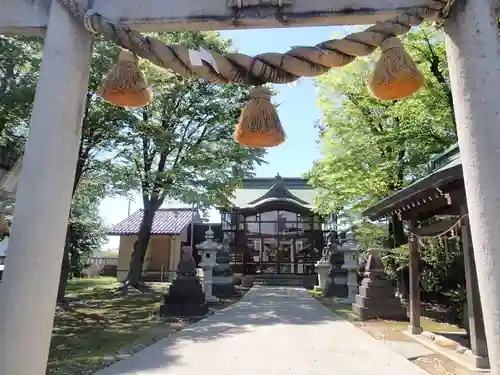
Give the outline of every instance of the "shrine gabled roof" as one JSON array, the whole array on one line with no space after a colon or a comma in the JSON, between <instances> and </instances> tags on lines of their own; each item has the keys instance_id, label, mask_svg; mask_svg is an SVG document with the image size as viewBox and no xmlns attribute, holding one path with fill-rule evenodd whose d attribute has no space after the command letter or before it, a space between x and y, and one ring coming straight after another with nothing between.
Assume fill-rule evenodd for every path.
<instances>
[{"instance_id":1,"label":"shrine gabled roof","mask_svg":"<svg viewBox=\"0 0 500 375\"><path fill-rule=\"evenodd\" d=\"M452 182L463 178L462 169L458 146L454 145L444 153L433 158L429 163L429 173L425 176L406 187L387 197L363 211L363 215L373 219L379 219L389 214L403 204L403 202L409 202L433 191L439 191L440 188Z\"/></svg>"},{"instance_id":2,"label":"shrine gabled roof","mask_svg":"<svg viewBox=\"0 0 500 375\"><path fill-rule=\"evenodd\" d=\"M298 178L288 178L277 175L275 178L262 178L244 179L242 187L236 190L232 203L233 207L245 208L246 207L254 207L261 204L272 201L288 201L308 208L312 207L314 199L315 193L312 187L308 184L306 179Z\"/></svg>"}]
</instances>

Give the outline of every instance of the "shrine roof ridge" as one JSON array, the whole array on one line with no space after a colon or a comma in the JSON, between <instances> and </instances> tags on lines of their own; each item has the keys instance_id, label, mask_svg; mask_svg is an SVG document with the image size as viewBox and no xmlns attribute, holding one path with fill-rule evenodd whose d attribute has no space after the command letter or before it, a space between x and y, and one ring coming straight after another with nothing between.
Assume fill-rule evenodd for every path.
<instances>
[{"instance_id":1,"label":"shrine roof ridge","mask_svg":"<svg viewBox=\"0 0 500 375\"><path fill-rule=\"evenodd\" d=\"M297 177L282 177L278 175L274 177L260 177L243 179L240 189L270 189L279 179L283 186L287 188L296 189L313 189L313 187L308 184L308 179Z\"/></svg>"}]
</instances>

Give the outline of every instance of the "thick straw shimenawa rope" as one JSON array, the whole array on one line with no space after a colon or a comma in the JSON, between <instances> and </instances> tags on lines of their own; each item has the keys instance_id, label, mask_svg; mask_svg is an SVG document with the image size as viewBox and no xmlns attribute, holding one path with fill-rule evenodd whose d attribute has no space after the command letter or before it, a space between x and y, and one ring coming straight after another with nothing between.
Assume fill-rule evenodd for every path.
<instances>
[{"instance_id":1,"label":"thick straw shimenawa rope","mask_svg":"<svg viewBox=\"0 0 500 375\"><path fill-rule=\"evenodd\" d=\"M397 16L369 27L363 31L350 34L342 39L335 39L323 42L314 46L295 47L284 53L265 53L253 56L237 53L229 53L224 56L212 51L212 55L217 65L217 73L208 63L201 66L193 66L190 61L188 48L181 45L167 45L157 39L145 36L138 32L127 27L118 25L106 19L99 14L88 10L74 0L56 0L75 17L83 22L88 30L109 40L162 68L169 69L184 77L195 76L214 83L232 83L256 85L267 83L290 83L302 77L313 77L328 72L331 68L345 66L359 57L369 55L387 39L407 33L411 28L420 24L426 19L439 19L447 16L453 0L429 0L429 6L413 8Z\"/></svg>"}]
</instances>

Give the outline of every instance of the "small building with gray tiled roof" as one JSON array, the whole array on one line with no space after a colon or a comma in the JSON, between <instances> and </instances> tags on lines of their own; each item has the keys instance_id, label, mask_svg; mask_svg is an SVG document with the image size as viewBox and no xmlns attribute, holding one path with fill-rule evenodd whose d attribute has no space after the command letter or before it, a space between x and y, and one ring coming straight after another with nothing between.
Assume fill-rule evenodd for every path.
<instances>
[{"instance_id":1,"label":"small building with gray tiled roof","mask_svg":"<svg viewBox=\"0 0 500 375\"><path fill-rule=\"evenodd\" d=\"M160 208L156 213L153 222L151 237L145 257L143 270L146 275L151 278L158 278L161 274L163 279L163 277L170 278L173 274L180 259L181 247L181 243L190 243L190 229L192 223L200 223L201 219L199 213L189 208ZM143 214L143 209L137 211L110 229L108 233L112 236L119 236L120 240L118 256L118 269L117 274L119 279L123 280L126 276L128 272L130 259L140 226Z\"/></svg>"},{"instance_id":2,"label":"small building with gray tiled roof","mask_svg":"<svg viewBox=\"0 0 500 375\"><path fill-rule=\"evenodd\" d=\"M153 224L151 234L158 236L168 236L181 234L186 227L192 222L194 214L199 219L199 215L193 213L193 209L183 208L160 208L156 213L153 220ZM116 225L109 231L109 235L124 236L137 235L143 218L143 210L140 209Z\"/></svg>"}]
</instances>

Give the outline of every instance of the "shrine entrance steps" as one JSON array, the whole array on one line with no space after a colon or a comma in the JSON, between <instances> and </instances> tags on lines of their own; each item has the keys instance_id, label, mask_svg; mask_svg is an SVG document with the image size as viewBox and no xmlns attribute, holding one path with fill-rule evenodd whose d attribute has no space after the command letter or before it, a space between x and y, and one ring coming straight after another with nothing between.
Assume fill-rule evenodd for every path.
<instances>
[{"instance_id":1,"label":"shrine entrance steps","mask_svg":"<svg viewBox=\"0 0 500 375\"><path fill-rule=\"evenodd\" d=\"M254 286L240 301L212 315L97 373L96 375L191 375L195 374L242 375L268 374L273 375L311 375L333 373L356 375L429 375L424 371L398 354L382 341L376 339L343 319L337 318L326 308L317 301L304 288Z\"/></svg>"},{"instance_id":2,"label":"shrine entrance steps","mask_svg":"<svg viewBox=\"0 0 500 375\"><path fill-rule=\"evenodd\" d=\"M288 286L310 288L312 289L316 284L317 278L316 274L307 275L303 274L267 274L256 274L250 275L253 279L254 285L271 286Z\"/></svg>"}]
</instances>

